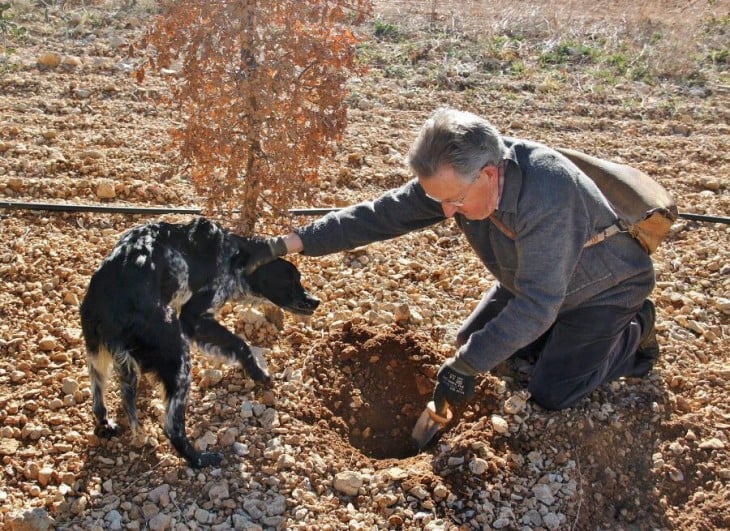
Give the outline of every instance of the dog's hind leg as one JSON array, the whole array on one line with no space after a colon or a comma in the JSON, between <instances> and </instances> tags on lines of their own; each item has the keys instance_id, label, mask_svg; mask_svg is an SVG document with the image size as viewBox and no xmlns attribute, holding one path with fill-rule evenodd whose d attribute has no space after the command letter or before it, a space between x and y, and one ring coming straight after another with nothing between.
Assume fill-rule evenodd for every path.
<instances>
[{"instance_id":1,"label":"dog's hind leg","mask_svg":"<svg viewBox=\"0 0 730 531\"><path fill-rule=\"evenodd\" d=\"M104 395L108 373L112 362L112 358L108 351L102 349L94 351L89 350L88 355L88 365L91 389L92 391L93 413L95 418L95 434L100 437L109 438L118 435L122 432L122 428L113 421L108 418L108 412L105 403Z\"/></svg>"},{"instance_id":2,"label":"dog's hind leg","mask_svg":"<svg viewBox=\"0 0 730 531\"><path fill-rule=\"evenodd\" d=\"M130 427L135 435L139 432L140 428L138 417L136 404L139 372L136 362L126 353L115 356L115 365L119 374L121 386L122 398L123 406L129 421Z\"/></svg>"},{"instance_id":3,"label":"dog's hind leg","mask_svg":"<svg viewBox=\"0 0 730 531\"><path fill-rule=\"evenodd\" d=\"M213 315L209 313L192 317L183 313L181 319L186 332L191 332L191 337L206 355L223 358L232 362L238 362L252 379L259 382L269 382L271 378L266 367L258 362L247 344L238 336L216 321Z\"/></svg>"}]
</instances>

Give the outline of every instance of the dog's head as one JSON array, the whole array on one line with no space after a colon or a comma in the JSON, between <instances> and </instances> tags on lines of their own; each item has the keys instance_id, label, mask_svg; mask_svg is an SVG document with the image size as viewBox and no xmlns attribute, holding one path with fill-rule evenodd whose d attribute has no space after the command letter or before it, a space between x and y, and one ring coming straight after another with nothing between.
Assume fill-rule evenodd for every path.
<instances>
[{"instance_id":1,"label":"dog's head","mask_svg":"<svg viewBox=\"0 0 730 531\"><path fill-rule=\"evenodd\" d=\"M272 262L261 266L245 278L253 295L259 296L267 299L278 306L293 313L303 315L311 315L319 305L320 301L308 292L301 283L301 275L295 265L285 259L277 259Z\"/></svg>"}]
</instances>

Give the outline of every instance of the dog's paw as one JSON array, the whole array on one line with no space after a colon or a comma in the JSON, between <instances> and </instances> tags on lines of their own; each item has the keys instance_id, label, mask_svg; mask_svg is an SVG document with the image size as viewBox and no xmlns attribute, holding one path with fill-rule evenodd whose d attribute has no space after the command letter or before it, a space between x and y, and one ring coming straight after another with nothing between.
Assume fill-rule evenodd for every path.
<instances>
[{"instance_id":1,"label":"dog's paw","mask_svg":"<svg viewBox=\"0 0 730 531\"><path fill-rule=\"evenodd\" d=\"M97 425L94 432L98 437L108 439L119 435L123 432L123 428L119 425L112 421L107 421L103 424Z\"/></svg>"},{"instance_id":2,"label":"dog's paw","mask_svg":"<svg viewBox=\"0 0 730 531\"><path fill-rule=\"evenodd\" d=\"M263 353L265 351L258 347L251 347L249 354L242 359L242 366L250 378L259 383L269 383L271 379L266 359Z\"/></svg>"},{"instance_id":3,"label":"dog's paw","mask_svg":"<svg viewBox=\"0 0 730 531\"><path fill-rule=\"evenodd\" d=\"M258 367L253 367L251 368L247 368L246 371L250 378L259 383L265 384L269 384L271 381L271 377L268 371L264 369L264 370Z\"/></svg>"},{"instance_id":4,"label":"dog's paw","mask_svg":"<svg viewBox=\"0 0 730 531\"><path fill-rule=\"evenodd\" d=\"M194 468L202 468L211 466L215 467L219 466L222 461L223 457L222 453L212 452L200 452L189 460L190 466Z\"/></svg>"}]
</instances>

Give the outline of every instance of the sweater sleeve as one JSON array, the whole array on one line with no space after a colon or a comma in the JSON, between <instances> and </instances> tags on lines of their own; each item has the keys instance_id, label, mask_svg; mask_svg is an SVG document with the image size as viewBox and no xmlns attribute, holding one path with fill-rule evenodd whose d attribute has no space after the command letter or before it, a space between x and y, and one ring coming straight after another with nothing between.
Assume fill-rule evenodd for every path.
<instances>
[{"instance_id":1,"label":"sweater sleeve","mask_svg":"<svg viewBox=\"0 0 730 531\"><path fill-rule=\"evenodd\" d=\"M438 223L446 218L439 203L427 197L417 180L413 179L401 187L387 192L373 201L364 202L330 213L316 221L295 230L303 242L302 254L310 256L320 256L354 248L374 242L390 239Z\"/></svg>"}]
</instances>

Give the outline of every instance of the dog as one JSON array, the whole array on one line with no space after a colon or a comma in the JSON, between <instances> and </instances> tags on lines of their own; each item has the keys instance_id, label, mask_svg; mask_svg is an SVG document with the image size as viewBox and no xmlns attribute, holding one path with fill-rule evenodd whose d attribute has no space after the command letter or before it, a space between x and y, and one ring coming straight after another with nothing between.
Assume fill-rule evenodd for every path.
<instances>
[{"instance_id":1,"label":"dog","mask_svg":"<svg viewBox=\"0 0 730 531\"><path fill-rule=\"evenodd\" d=\"M131 429L136 432L140 429L136 406L138 376L147 372L156 377L164 394L165 412L164 432L177 452L193 467L218 466L223 458L218 452L196 452L186 435L185 408L191 381L190 342L194 343L205 353L239 363L253 380L267 383L271 379L264 363L259 363L244 340L220 324L214 316L223 303L251 298L265 299L294 314L311 315L320 302L302 286L298 269L289 261L278 259L247 275L244 270L247 259L257 245L264 245L261 238L237 236L205 218L198 218L187 224L149 223L132 229L122 236L110 254L92 276L80 309L81 325L86 348L97 436L108 438L121 433L121 427L108 418L104 398L105 383L111 366L115 368L121 381L122 401Z\"/></svg>"}]
</instances>

